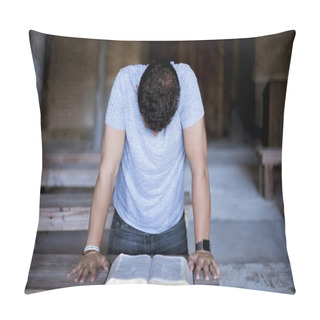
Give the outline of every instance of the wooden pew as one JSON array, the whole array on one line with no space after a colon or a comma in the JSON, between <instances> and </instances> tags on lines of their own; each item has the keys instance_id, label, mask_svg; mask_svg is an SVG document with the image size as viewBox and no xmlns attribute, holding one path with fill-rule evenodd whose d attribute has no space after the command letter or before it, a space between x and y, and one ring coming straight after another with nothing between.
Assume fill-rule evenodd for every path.
<instances>
[{"instance_id":1,"label":"wooden pew","mask_svg":"<svg viewBox=\"0 0 320 320\"><path fill-rule=\"evenodd\" d=\"M44 166L55 165L63 165L69 163L75 164L80 163L88 164L89 163L99 165L100 161L100 153L94 152L72 152L68 153L64 152L60 152L52 153L48 152L43 154L43 160Z\"/></svg>"},{"instance_id":2,"label":"wooden pew","mask_svg":"<svg viewBox=\"0 0 320 320\"><path fill-rule=\"evenodd\" d=\"M273 178L273 170L274 166L281 165L282 149L280 148L257 148L257 153L259 161L259 191L264 198L269 200L272 199L274 191L273 189L274 185Z\"/></svg>"},{"instance_id":3,"label":"wooden pew","mask_svg":"<svg viewBox=\"0 0 320 320\"><path fill-rule=\"evenodd\" d=\"M41 194L40 199L40 216L39 220L38 231L65 231L88 230L90 210L92 198L92 192L86 192L70 193L55 193ZM192 205L190 194L189 192L185 192L184 197L184 203L186 226L188 226L189 218L191 213ZM114 211L113 203L109 209L108 215L105 227L105 229L110 229Z\"/></svg>"},{"instance_id":4,"label":"wooden pew","mask_svg":"<svg viewBox=\"0 0 320 320\"><path fill-rule=\"evenodd\" d=\"M87 188L96 186L95 185L99 169L100 154L96 153L61 153L48 153L43 156L43 165L41 185L44 188L50 188L87 187Z\"/></svg>"}]
</instances>

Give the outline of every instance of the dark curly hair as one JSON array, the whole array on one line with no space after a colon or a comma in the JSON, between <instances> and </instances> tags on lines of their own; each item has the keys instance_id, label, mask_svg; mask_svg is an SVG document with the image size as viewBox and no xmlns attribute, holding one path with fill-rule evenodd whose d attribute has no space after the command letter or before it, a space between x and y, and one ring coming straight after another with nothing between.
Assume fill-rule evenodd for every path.
<instances>
[{"instance_id":1,"label":"dark curly hair","mask_svg":"<svg viewBox=\"0 0 320 320\"><path fill-rule=\"evenodd\" d=\"M138 90L138 102L140 111L147 127L154 131L158 132L165 128L169 124L177 109L180 95L180 87L177 73L170 62L156 61L148 65L141 78Z\"/></svg>"}]
</instances>

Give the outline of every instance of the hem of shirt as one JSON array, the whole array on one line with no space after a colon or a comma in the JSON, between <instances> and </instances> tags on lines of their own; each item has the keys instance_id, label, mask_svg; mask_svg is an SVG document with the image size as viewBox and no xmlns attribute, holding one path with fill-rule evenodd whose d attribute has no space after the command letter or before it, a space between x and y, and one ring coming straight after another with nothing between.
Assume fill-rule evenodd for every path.
<instances>
[{"instance_id":1,"label":"hem of shirt","mask_svg":"<svg viewBox=\"0 0 320 320\"><path fill-rule=\"evenodd\" d=\"M203 112L196 117L195 118L192 122L185 124L187 125L182 126L183 131L184 129L188 129L189 128L195 124L202 118L203 118L205 113Z\"/></svg>"},{"instance_id":2,"label":"hem of shirt","mask_svg":"<svg viewBox=\"0 0 320 320\"><path fill-rule=\"evenodd\" d=\"M105 122L105 126L106 125L115 129L122 130L120 131L125 131L125 127L124 129L123 126L117 124L109 121L110 120L106 120Z\"/></svg>"},{"instance_id":3,"label":"hem of shirt","mask_svg":"<svg viewBox=\"0 0 320 320\"><path fill-rule=\"evenodd\" d=\"M179 214L179 219L169 227L168 228L163 230L157 231L154 230L141 228L126 219L118 209L115 203L114 205L115 209L122 220L131 227L141 232L147 233L150 234L160 234L167 231L174 226L179 222L181 218L184 213L184 207L182 207L182 211L180 215Z\"/></svg>"}]
</instances>

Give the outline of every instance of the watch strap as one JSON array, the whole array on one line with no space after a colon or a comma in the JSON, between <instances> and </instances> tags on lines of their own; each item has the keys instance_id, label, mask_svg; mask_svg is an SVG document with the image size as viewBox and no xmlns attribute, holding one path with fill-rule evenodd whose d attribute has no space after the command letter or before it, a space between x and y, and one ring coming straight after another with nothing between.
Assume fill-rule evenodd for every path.
<instances>
[{"instance_id":1,"label":"watch strap","mask_svg":"<svg viewBox=\"0 0 320 320\"><path fill-rule=\"evenodd\" d=\"M210 245L210 241L205 239L206 240L199 241L201 242L196 243L196 250L212 251L211 250Z\"/></svg>"}]
</instances>

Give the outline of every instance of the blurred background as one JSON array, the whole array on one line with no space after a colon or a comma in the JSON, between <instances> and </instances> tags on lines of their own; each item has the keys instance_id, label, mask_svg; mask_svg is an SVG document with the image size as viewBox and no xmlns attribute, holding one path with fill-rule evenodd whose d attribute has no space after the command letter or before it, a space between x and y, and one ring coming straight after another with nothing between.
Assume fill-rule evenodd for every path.
<instances>
[{"instance_id":1,"label":"blurred background","mask_svg":"<svg viewBox=\"0 0 320 320\"><path fill-rule=\"evenodd\" d=\"M116 75L122 67L132 64L146 64L159 59L185 63L189 64L197 76L206 114L206 124L208 139L213 140L231 136L234 124L232 115L236 113L250 139L266 146L282 146L282 126L284 103L294 32L286 32L275 35L249 39L194 41L103 41L95 40L52 36L30 31L31 45L37 77L37 85L41 109L43 141L45 147L68 143L88 149L99 150L104 127L104 116L110 91Z\"/></svg>"}]
</instances>

